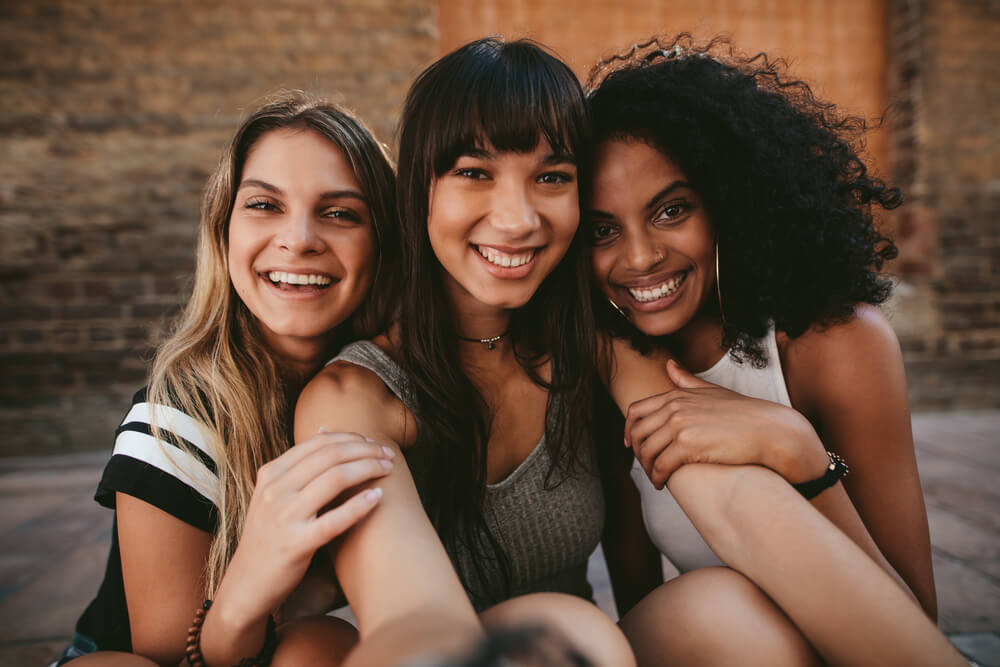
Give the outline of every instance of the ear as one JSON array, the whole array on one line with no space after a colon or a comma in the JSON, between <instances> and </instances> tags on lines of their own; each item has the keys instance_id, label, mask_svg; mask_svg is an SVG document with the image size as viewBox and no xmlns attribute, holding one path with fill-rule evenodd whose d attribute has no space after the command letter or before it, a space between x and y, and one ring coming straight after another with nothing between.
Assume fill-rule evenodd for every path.
<instances>
[{"instance_id":1,"label":"ear","mask_svg":"<svg viewBox=\"0 0 1000 667\"><path fill-rule=\"evenodd\" d=\"M666 362L667 373L671 381L679 388L689 389L694 388L701 388L714 386L712 384L697 377L681 367L675 360L671 359Z\"/></svg>"}]
</instances>

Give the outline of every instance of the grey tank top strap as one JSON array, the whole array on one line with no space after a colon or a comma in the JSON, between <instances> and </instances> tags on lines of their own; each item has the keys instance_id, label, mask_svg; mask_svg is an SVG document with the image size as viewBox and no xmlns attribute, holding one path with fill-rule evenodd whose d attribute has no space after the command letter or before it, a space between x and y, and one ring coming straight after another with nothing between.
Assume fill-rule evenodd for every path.
<instances>
[{"instance_id":1,"label":"grey tank top strap","mask_svg":"<svg viewBox=\"0 0 1000 667\"><path fill-rule=\"evenodd\" d=\"M414 412L415 402L413 396L411 383L400 365L380 347L372 341L364 340L351 343L343 348L328 364L340 361L348 362L367 369L375 373L396 397L400 399L410 411Z\"/></svg>"}]
</instances>

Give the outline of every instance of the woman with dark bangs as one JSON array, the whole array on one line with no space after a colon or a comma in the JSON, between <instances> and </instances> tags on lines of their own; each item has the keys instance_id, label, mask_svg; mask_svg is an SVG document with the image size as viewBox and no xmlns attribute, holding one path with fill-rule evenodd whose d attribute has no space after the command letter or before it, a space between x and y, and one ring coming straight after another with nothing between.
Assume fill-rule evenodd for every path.
<instances>
[{"instance_id":1,"label":"woman with dark bangs","mask_svg":"<svg viewBox=\"0 0 1000 667\"><path fill-rule=\"evenodd\" d=\"M296 434L314 433L320 428L357 432L403 451L406 465L379 482L384 492L379 510L336 546L333 563L359 623L362 640L402 619L448 618L469 635L476 635L476 611L486 628L538 621L562 631L576 647L598 664L628 665L633 658L618 628L592 604L586 573L588 557L600 541L603 525L603 498L590 426L594 346L585 237L579 235L578 171L586 169L589 142L584 95L571 69L532 42L487 39L470 43L432 64L411 87L401 119L398 190L404 242L404 281L397 323L375 339L347 346L303 391L296 410Z\"/></svg>"},{"instance_id":2,"label":"woman with dark bangs","mask_svg":"<svg viewBox=\"0 0 1000 667\"><path fill-rule=\"evenodd\" d=\"M686 34L667 44L655 40L599 64L591 75L589 100L595 138L595 166L587 207L599 324L613 336L614 365L609 389L625 415L625 444L633 450L618 468L626 496L629 473L638 490L649 538L685 574L663 585L633 608L621 622L642 664L678 659L687 664L816 664L957 664L958 656L909 596L916 598L931 618L936 614L927 522L916 468L901 355L895 336L877 305L887 298L890 284L877 272L896 250L874 227L872 205L891 210L901 202L900 193L869 174L857 151L864 121L839 116L833 106L817 101L805 83L787 80L781 67L762 55L748 60L736 57L723 39L698 48ZM621 528L617 545L604 544L614 579L636 578L641 557ZM634 567L623 575L618 552L624 548ZM645 559L654 573L659 553Z\"/></svg>"}]
</instances>

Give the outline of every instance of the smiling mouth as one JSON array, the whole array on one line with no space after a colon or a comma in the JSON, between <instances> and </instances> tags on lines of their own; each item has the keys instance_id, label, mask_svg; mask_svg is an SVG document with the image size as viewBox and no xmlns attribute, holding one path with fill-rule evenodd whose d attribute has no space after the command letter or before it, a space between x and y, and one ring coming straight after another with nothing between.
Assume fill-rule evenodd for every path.
<instances>
[{"instance_id":1,"label":"smiling mouth","mask_svg":"<svg viewBox=\"0 0 1000 667\"><path fill-rule=\"evenodd\" d=\"M639 288L626 287L627 290L631 297L640 303L646 303L653 302L671 295L678 291L689 275L690 271L685 271L655 286Z\"/></svg>"},{"instance_id":2,"label":"smiling mouth","mask_svg":"<svg viewBox=\"0 0 1000 667\"><path fill-rule=\"evenodd\" d=\"M335 280L328 274L304 273L295 273L283 271L267 271L269 272L259 274L277 288L284 290L321 290L329 287Z\"/></svg>"},{"instance_id":3,"label":"smiling mouth","mask_svg":"<svg viewBox=\"0 0 1000 667\"><path fill-rule=\"evenodd\" d=\"M536 253L536 249L532 249L518 253L506 253L489 246L482 246L473 244L474 248L485 260L498 267L505 268L513 268L521 266L530 262Z\"/></svg>"}]
</instances>

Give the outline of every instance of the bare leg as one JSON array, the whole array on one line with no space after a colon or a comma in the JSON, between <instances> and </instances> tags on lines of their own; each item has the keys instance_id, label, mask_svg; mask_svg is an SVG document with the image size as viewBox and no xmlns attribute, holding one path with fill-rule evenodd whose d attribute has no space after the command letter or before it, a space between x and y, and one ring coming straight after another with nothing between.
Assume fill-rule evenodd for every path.
<instances>
[{"instance_id":1,"label":"bare leg","mask_svg":"<svg viewBox=\"0 0 1000 667\"><path fill-rule=\"evenodd\" d=\"M758 466L695 464L682 467L667 482L671 492L717 555L764 591L794 623L825 662L832 665L946 665L965 666L965 662L910 596L852 541L774 472Z\"/></svg>"},{"instance_id":2,"label":"bare leg","mask_svg":"<svg viewBox=\"0 0 1000 667\"><path fill-rule=\"evenodd\" d=\"M108 651L101 651L82 656L67 663L73 667L157 667L156 663L144 657L129 653Z\"/></svg>"},{"instance_id":3,"label":"bare leg","mask_svg":"<svg viewBox=\"0 0 1000 667\"><path fill-rule=\"evenodd\" d=\"M581 653L595 665L613 667L626 667L636 663L626 638L610 618L591 602L569 595L553 593L537 593L517 597L498 604L482 613L480 617L487 631L529 626L542 626L564 636L570 646Z\"/></svg>"},{"instance_id":4,"label":"bare leg","mask_svg":"<svg viewBox=\"0 0 1000 667\"><path fill-rule=\"evenodd\" d=\"M639 665L682 665L696 667L739 665L754 666L819 666L818 658L807 641L783 613L755 585L738 573L727 568L705 568L685 574L658 587L625 615L620 624L635 652Z\"/></svg>"},{"instance_id":5,"label":"bare leg","mask_svg":"<svg viewBox=\"0 0 1000 667\"><path fill-rule=\"evenodd\" d=\"M367 635L349 656L343 667L368 667L374 665L389 667L404 664L416 665L454 664L473 651L476 643L482 639L482 634L464 632L464 616L443 613L439 608L415 611L412 615L395 616Z\"/></svg>"},{"instance_id":6,"label":"bare leg","mask_svg":"<svg viewBox=\"0 0 1000 667\"><path fill-rule=\"evenodd\" d=\"M294 620L283 625L279 630L279 643L271 664L275 667L310 665L341 665L350 651L354 648L358 641L358 631L349 623L341 619L325 616L313 616Z\"/></svg>"}]
</instances>

